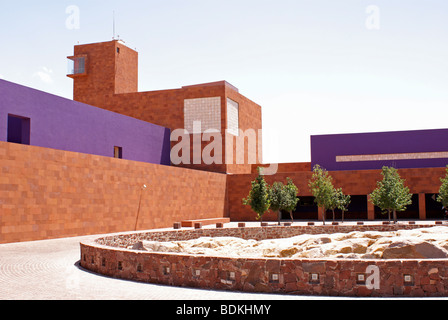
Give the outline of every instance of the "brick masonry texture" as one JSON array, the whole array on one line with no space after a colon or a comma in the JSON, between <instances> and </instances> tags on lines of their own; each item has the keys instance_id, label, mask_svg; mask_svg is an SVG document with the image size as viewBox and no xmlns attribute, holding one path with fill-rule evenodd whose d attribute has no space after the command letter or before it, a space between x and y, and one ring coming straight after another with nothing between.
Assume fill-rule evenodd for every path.
<instances>
[{"instance_id":1,"label":"brick masonry texture","mask_svg":"<svg viewBox=\"0 0 448 320\"><path fill-rule=\"evenodd\" d=\"M74 100L88 104L175 130L184 128L184 111L185 101L197 99L221 98L219 120L222 137L222 164L194 166L202 170L225 173L249 173L251 169L248 159L248 147L245 147L246 159L245 166L231 164L225 165L225 145L233 136L229 137L224 134L228 124L227 105L228 98L239 104L239 127L243 130L252 129L257 130L262 128L262 116L261 107L239 93L237 89L225 81L197 85L187 86L177 89L143 92L138 92L138 53L117 41L74 46L74 56L87 56L86 76L74 77ZM262 159L256 157L259 152L255 152L256 163L261 163ZM215 119L210 119L214 127L216 124ZM186 164L182 167L192 167Z\"/></svg>"},{"instance_id":2,"label":"brick masonry texture","mask_svg":"<svg viewBox=\"0 0 448 320\"><path fill-rule=\"evenodd\" d=\"M234 290L251 292L282 293L305 295L351 296L364 297L387 297L398 296L429 297L446 296L448 292L448 259L429 260L406 259L402 260L302 259L256 258L228 258L194 255L170 254L128 250L121 248L141 240L186 240L206 236L237 236L259 240L277 237L286 237L302 233L317 233L347 232L364 228L360 227L333 227L284 227L209 229L158 232L124 235L83 242L81 246L81 265L91 271L118 278L168 285L195 287L206 289ZM379 288L368 288L365 281L359 281L358 275L363 275L365 280L372 275L367 268L375 266L379 273ZM363 227L367 230L397 230L399 226L378 226ZM411 228L422 227L417 225L402 227Z\"/></svg>"},{"instance_id":3,"label":"brick masonry texture","mask_svg":"<svg viewBox=\"0 0 448 320\"><path fill-rule=\"evenodd\" d=\"M228 175L174 167L163 166L131 161L44 148L0 142L0 204L1 208L0 223L0 243L5 243L134 230L141 189L144 183L149 187L142 191L142 200L137 230L172 226L174 222L179 222L183 220L228 217L233 221L255 221L255 215L248 206L242 206L242 198L247 196L250 188L250 182L255 179L255 174L241 175ZM336 186L342 186L347 194L367 194L372 191L381 175L377 169L372 171L332 172ZM445 171L442 167L431 169L404 169L399 172L407 180L412 193L437 193L440 183L439 178L445 175ZM291 173L278 173L275 177L267 176L266 180L271 184L275 181L286 181L286 177L291 177L298 186L301 196L309 195L308 182L312 172L303 171ZM276 220L275 214L267 214L265 220Z\"/></svg>"},{"instance_id":4,"label":"brick masonry texture","mask_svg":"<svg viewBox=\"0 0 448 320\"><path fill-rule=\"evenodd\" d=\"M83 235L108 233L135 230L140 194L142 193L137 229L142 230L171 226L174 222L182 220L224 217L226 208L226 175L151 164L24 145L0 142L0 204L1 208L0 221L0 243L5 243L48 239ZM148 187L142 190L144 183Z\"/></svg>"},{"instance_id":5,"label":"brick masonry texture","mask_svg":"<svg viewBox=\"0 0 448 320\"><path fill-rule=\"evenodd\" d=\"M251 174L229 175L227 180L230 218L234 221L253 221L255 215L249 206L243 206L242 201L249 193L252 181L256 179L256 173ZM354 195L366 195L371 193L376 187L377 182L382 179L381 170L358 170L354 171L334 171L329 173L333 178L334 187L342 187L345 194ZM445 176L446 168L425 168L423 169L400 169L399 173L406 181L406 185L410 188L410 192L414 194L438 193L440 186L440 178ZM312 196L311 192L308 186L309 181L312 175L312 171L301 171L297 172L280 172L273 176L265 176L265 180L271 185L276 181L286 182L287 177L291 178L299 190L299 196ZM273 221L277 219L276 214L268 213L263 219L267 221Z\"/></svg>"}]
</instances>

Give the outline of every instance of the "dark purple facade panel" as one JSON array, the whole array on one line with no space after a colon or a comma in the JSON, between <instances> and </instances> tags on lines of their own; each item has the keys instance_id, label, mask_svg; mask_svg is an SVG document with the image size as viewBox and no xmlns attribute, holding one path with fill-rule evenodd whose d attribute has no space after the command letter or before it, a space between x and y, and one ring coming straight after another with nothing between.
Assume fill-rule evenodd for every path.
<instances>
[{"instance_id":1,"label":"dark purple facade panel","mask_svg":"<svg viewBox=\"0 0 448 320\"><path fill-rule=\"evenodd\" d=\"M8 134L14 136L16 140L21 138L18 130L23 130L25 138L27 137L26 131L28 127L28 137L30 145L103 156L114 157L114 147L122 147L123 159L166 165L170 165L170 129L160 126L60 97L2 80L0 80L0 141L8 141ZM21 125L19 119L25 119Z\"/></svg>"},{"instance_id":2,"label":"dark purple facade panel","mask_svg":"<svg viewBox=\"0 0 448 320\"><path fill-rule=\"evenodd\" d=\"M393 160L339 162L335 161L337 156L380 155L418 153L425 153L448 152L448 129L436 129L432 130L426 130L391 132L327 135L311 136L311 156L312 166L318 164L330 171L380 169L384 166L391 166L397 168L414 168L445 167L448 163L448 158L434 159L417 159Z\"/></svg>"}]
</instances>

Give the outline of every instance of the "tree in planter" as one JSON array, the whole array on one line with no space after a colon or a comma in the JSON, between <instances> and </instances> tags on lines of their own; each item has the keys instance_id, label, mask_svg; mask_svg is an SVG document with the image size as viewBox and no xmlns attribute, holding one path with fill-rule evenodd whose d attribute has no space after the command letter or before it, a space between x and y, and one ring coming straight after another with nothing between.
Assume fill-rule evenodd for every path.
<instances>
[{"instance_id":1,"label":"tree in planter","mask_svg":"<svg viewBox=\"0 0 448 320\"><path fill-rule=\"evenodd\" d=\"M333 222L335 222L335 211L337 207L338 209L338 193L337 195L338 190L337 190L333 187L332 193L330 198L328 204L327 210L332 210Z\"/></svg>"},{"instance_id":2,"label":"tree in planter","mask_svg":"<svg viewBox=\"0 0 448 320\"><path fill-rule=\"evenodd\" d=\"M380 208L384 212L388 212L389 223L391 219L390 215L393 211L393 218L395 224L397 221L397 211L405 211L407 206L412 204L412 195L409 191L409 188L404 185L405 180L401 178L397 170L397 169L385 166L382 170L383 180L377 183L377 187L370 195L372 203Z\"/></svg>"},{"instance_id":3,"label":"tree in planter","mask_svg":"<svg viewBox=\"0 0 448 320\"><path fill-rule=\"evenodd\" d=\"M309 182L309 187L312 193L315 198L315 202L323 211L323 223L325 226L325 220L326 212L332 205L334 190L332 182L332 178L325 169L316 164L313 169L313 174L311 179Z\"/></svg>"},{"instance_id":4,"label":"tree in planter","mask_svg":"<svg viewBox=\"0 0 448 320\"><path fill-rule=\"evenodd\" d=\"M278 218L278 223L280 226L280 221L281 211L286 211L290 213L291 220L293 223L293 217L292 212L296 207L299 200L298 196L298 189L290 178L287 178L287 184L285 185L281 182L275 182L269 190L270 210L277 212Z\"/></svg>"},{"instance_id":5,"label":"tree in planter","mask_svg":"<svg viewBox=\"0 0 448 320\"><path fill-rule=\"evenodd\" d=\"M436 200L442 204L446 212L448 213L448 167L447 165L446 175L445 177L440 179L442 183L442 184L439 190L439 194Z\"/></svg>"},{"instance_id":6,"label":"tree in planter","mask_svg":"<svg viewBox=\"0 0 448 320\"><path fill-rule=\"evenodd\" d=\"M283 209L284 210L290 213L291 222L293 222L293 216L292 212L297 206L297 204L299 200L298 195L298 189L291 179L287 177L287 183L285 186L285 190L286 196L285 205Z\"/></svg>"},{"instance_id":7,"label":"tree in planter","mask_svg":"<svg viewBox=\"0 0 448 320\"><path fill-rule=\"evenodd\" d=\"M284 208L286 204L286 200L287 196L285 187L283 183L281 182L275 182L269 190L269 194L270 210L271 210L277 213L278 221L278 225L280 225L280 221L281 211L285 209Z\"/></svg>"},{"instance_id":8,"label":"tree in planter","mask_svg":"<svg viewBox=\"0 0 448 320\"><path fill-rule=\"evenodd\" d=\"M252 188L247 198L243 199L243 205L250 205L252 209L257 215L257 220L263 221L263 215L268 211L270 207L269 194L269 188L264 178L261 174L261 168L258 168L258 175L256 180L252 181Z\"/></svg>"},{"instance_id":9,"label":"tree in planter","mask_svg":"<svg viewBox=\"0 0 448 320\"><path fill-rule=\"evenodd\" d=\"M348 206L350 205L351 201L351 196L349 195L345 195L342 190L342 188L338 188L340 189L335 190L335 195L337 208L342 211L342 222L344 222L344 212L347 211L348 211Z\"/></svg>"}]
</instances>

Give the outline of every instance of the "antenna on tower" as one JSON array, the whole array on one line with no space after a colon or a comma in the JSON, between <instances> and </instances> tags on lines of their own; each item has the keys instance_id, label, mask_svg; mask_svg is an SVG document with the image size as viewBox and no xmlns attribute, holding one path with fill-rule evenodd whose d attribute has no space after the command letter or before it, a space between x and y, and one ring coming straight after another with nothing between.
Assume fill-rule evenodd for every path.
<instances>
[{"instance_id":1,"label":"antenna on tower","mask_svg":"<svg viewBox=\"0 0 448 320\"><path fill-rule=\"evenodd\" d=\"M121 38L120 40L120 35L116 35L116 24L115 11L113 11L113 38L111 39L116 40L123 42L124 44L124 42Z\"/></svg>"},{"instance_id":2,"label":"antenna on tower","mask_svg":"<svg viewBox=\"0 0 448 320\"><path fill-rule=\"evenodd\" d=\"M113 40L115 40L115 11L113 11Z\"/></svg>"}]
</instances>

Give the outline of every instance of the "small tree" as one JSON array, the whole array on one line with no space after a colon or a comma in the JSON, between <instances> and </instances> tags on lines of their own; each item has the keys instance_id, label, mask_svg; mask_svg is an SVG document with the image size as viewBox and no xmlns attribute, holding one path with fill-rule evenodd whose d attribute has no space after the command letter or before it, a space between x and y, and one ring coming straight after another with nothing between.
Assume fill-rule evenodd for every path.
<instances>
[{"instance_id":1,"label":"small tree","mask_svg":"<svg viewBox=\"0 0 448 320\"><path fill-rule=\"evenodd\" d=\"M299 200L297 196L298 192L298 189L290 178L287 178L287 185L285 185L281 182L275 182L269 190L270 209L275 212L277 212L278 218L278 224L280 224L281 211L286 211L290 213L291 220L293 223L293 217L292 212L296 207Z\"/></svg>"},{"instance_id":2,"label":"small tree","mask_svg":"<svg viewBox=\"0 0 448 320\"><path fill-rule=\"evenodd\" d=\"M328 203L328 205L327 209L332 211L333 222L335 222L335 211L338 207L338 193L337 195L338 190L333 187L332 193Z\"/></svg>"},{"instance_id":3,"label":"small tree","mask_svg":"<svg viewBox=\"0 0 448 320\"><path fill-rule=\"evenodd\" d=\"M332 178L324 168L322 168L317 164L313 169L313 174L311 179L309 182L309 186L312 193L315 198L315 202L323 211L323 223L325 226L325 218L326 212L331 206L334 192L334 188L332 182Z\"/></svg>"},{"instance_id":4,"label":"small tree","mask_svg":"<svg viewBox=\"0 0 448 320\"><path fill-rule=\"evenodd\" d=\"M298 189L291 179L287 177L287 185L285 185L285 190L286 196L285 205L283 209L284 210L290 213L291 222L293 222L293 216L292 212L297 206L298 200L299 202L298 193Z\"/></svg>"},{"instance_id":5,"label":"small tree","mask_svg":"<svg viewBox=\"0 0 448 320\"><path fill-rule=\"evenodd\" d=\"M446 171L446 176L440 179L442 183L442 184L439 190L439 194L437 198L437 201L441 203L442 203L443 207L444 207L445 211L448 211L448 165Z\"/></svg>"},{"instance_id":6,"label":"small tree","mask_svg":"<svg viewBox=\"0 0 448 320\"><path fill-rule=\"evenodd\" d=\"M397 223L397 218L396 211L405 211L408 205L412 204L412 195L409 191L409 188L404 185L405 180L401 178L396 168L384 167L382 170L383 180L377 183L377 187L370 195L372 203L380 208L383 212L387 212L389 221L391 220L390 213L393 212L394 223Z\"/></svg>"},{"instance_id":7,"label":"small tree","mask_svg":"<svg viewBox=\"0 0 448 320\"><path fill-rule=\"evenodd\" d=\"M269 194L270 210L271 210L277 213L278 221L279 226L280 224L280 219L281 211L285 207L286 197L287 199L286 190L284 184L280 182L275 182L269 190Z\"/></svg>"},{"instance_id":8,"label":"small tree","mask_svg":"<svg viewBox=\"0 0 448 320\"><path fill-rule=\"evenodd\" d=\"M268 191L269 191L268 185L265 180L261 173L260 167L258 170L258 175L255 181L251 181L252 188L247 198L243 199L243 205L250 205L252 209L257 215L257 220L263 221L263 215L268 211L270 206L269 195Z\"/></svg>"},{"instance_id":9,"label":"small tree","mask_svg":"<svg viewBox=\"0 0 448 320\"><path fill-rule=\"evenodd\" d=\"M337 208L342 211L342 222L344 222L344 212L347 211L348 211L348 206L350 205L351 201L351 196L349 195L344 195L342 188L338 188L340 189L335 190L335 193Z\"/></svg>"}]
</instances>

